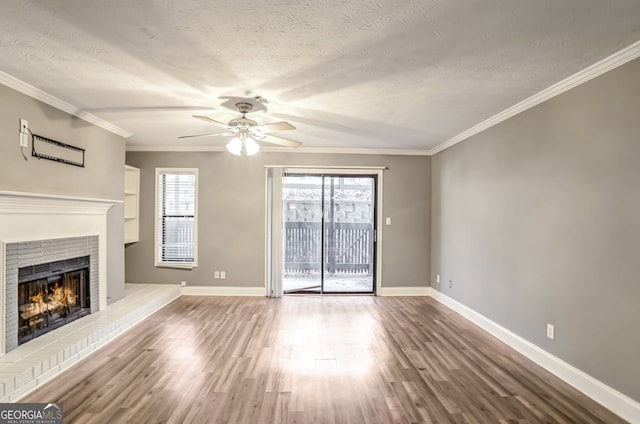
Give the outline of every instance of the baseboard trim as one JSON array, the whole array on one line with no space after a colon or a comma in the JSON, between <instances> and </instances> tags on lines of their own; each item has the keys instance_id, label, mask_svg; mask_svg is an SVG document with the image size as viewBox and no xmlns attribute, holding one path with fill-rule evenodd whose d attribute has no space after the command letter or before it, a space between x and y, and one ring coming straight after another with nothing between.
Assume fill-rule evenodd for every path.
<instances>
[{"instance_id":1,"label":"baseboard trim","mask_svg":"<svg viewBox=\"0 0 640 424\"><path fill-rule=\"evenodd\" d=\"M220 286L187 286L182 288L182 295L189 296L266 296L266 289L263 287L242 287Z\"/></svg>"},{"instance_id":2,"label":"baseboard trim","mask_svg":"<svg viewBox=\"0 0 640 424\"><path fill-rule=\"evenodd\" d=\"M380 287L380 288L377 294L380 296L429 296L430 291L431 287Z\"/></svg>"},{"instance_id":3,"label":"baseboard trim","mask_svg":"<svg viewBox=\"0 0 640 424\"><path fill-rule=\"evenodd\" d=\"M603 383L510 331L463 304L430 287L429 296L458 313L544 368L627 421L640 423L640 404L634 400Z\"/></svg>"}]
</instances>

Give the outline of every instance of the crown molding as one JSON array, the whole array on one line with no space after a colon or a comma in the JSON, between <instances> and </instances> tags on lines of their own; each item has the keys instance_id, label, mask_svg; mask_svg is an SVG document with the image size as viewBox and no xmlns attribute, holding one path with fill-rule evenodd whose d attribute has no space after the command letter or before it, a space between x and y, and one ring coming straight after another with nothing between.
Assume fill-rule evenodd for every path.
<instances>
[{"instance_id":1,"label":"crown molding","mask_svg":"<svg viewBox=\"0 0 640 424\"><path fill-rule=\"evenodd\" d=\"M124 138L132 137L131 133L111 123L81 109L38 88L0 71L0 83L6 86L42 102L101 128Z\"/></svg>"},{"instance_id":2,"label":"crown molding","mask_svg":"<svg viewBox=\"0 0 640 424\"><path fill-rule=\"evenodd\" d=\"M433 155L454 145L495 125L569 90L633 60L640 57L640 40L631 45L592 65L545 89L497 114L490 118L462 132L431 149L429 153Z\"/></svg>"},{"instance_id":3,"label":"crown molding","mask_svg":"<svg viewBox=\"0 0 640 424\"><path fill-rule=\"evenodd\" d=\"M264 152L335 154L358 154L431 156L473 136L489 128L537 105L633 60L640 57L640 40L631 45L596 63L545 89L478 124L452 137L433 148L428 150L410 149L340 148L262 148ZM66 102L38 88L0 71L0 83L33 98L79 118L124 138L132 137L131 133L111 123ZM225 146L144 146L128 145L125 150L135 152L192 152L225 151Z\"/></svg>"},{"instance_id":4,"label":"crown molding","mask_svg":"<svg viewBox=\"0 0 640 424\"><path fill-rule=\"evenodd\" d=\"M410 149L391 149L369 148L323 148L301 147L299 148L268 148L260 149L266 152L306 153L313 154L348 154L371 155L398 155L421 156L430 156L431 154L429 150Z\"/></svg>"},{"instance_id":5,"label":"crown molding","mask_svg":"<svg viewBox=\"0 0 640 424\"><path fill-rule=\"evenodd\" d=\"M193 146L163 145L133 145L127 144L126 151L131 152L221 152L226 151L225 145L211 146Z\"/></svg>"},{"instance_id":6,"label":"crown molding","mask_svg":"<svg viewBox=\"0 0 640 424\"><path fill-rule=\"evenodd\" d=\"M294 148L262 147L259 152L270 153L295 153L300 154L304 153L313 154L333 154L388 155L431 156L430 151L426 150L381 149L365 148L360 149L354 148L304 148L306 147ZM126 150L129 152L225 152L227 151L224 145L210 146L188 146L166 145L127 145Z\"/></svg>"}]
</instances>

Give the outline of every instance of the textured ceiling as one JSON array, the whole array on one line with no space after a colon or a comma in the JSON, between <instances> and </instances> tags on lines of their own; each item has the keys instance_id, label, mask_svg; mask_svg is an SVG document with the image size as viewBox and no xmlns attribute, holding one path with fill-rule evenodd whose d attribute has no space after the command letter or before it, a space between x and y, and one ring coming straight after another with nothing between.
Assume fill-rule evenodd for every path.
<instances>
[{"instance_id":1,"label":"textured ceiling","mask_svg":"<svg viewBox=\"0 0 640 424\"><path fill-rule=\"evenodd\" d=\"M217 142L215 138L176 140L179 135L218 131L213 126L190 116L201 113L226 122L238 115L228 108L236 97L262 96L266 101L250 117L260 123L287 120L299 129L281 134L315 148L429 149L640 39L640 0L464 0L450 1L404 0L281 0L277 1L147 0L71 0L63 1L5 1L0 4L0 70L134 134L127 140L131 146L208 145Z\"/></svg>"}]
</instances>

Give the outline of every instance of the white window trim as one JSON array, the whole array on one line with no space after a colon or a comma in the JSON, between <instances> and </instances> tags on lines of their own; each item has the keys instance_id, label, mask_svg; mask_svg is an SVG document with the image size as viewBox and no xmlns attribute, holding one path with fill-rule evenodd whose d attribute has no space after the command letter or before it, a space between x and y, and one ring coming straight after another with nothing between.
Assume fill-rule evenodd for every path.
<instances>
[{"instance_id":1,"label":"white window trim","mask_svg":"<svg viewBox=\"0 0 640 424\"><path fill-rule=\"evenodd\" d=\"M154 214L155 218L154 233L154 262L156 267L160 267L186 269L191 269L198 266L198 213L199 181L198 168L156 168L155 177L155 195ZM159 229L160 221L158 211L160 205L159 198L159 176L166 173L175 174L195 174L194 212L194 261L190 263L185 262L179 264L175 263L163 262L159 260L159 254L158 250L159 246Z\"/></svg>"}]
</instances>

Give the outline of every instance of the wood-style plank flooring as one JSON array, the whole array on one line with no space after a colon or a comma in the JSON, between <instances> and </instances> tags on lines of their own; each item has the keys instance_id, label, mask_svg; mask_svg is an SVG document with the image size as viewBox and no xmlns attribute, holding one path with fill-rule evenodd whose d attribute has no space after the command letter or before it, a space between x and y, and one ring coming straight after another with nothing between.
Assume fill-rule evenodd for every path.
<instances>
[{"instance_id":1,"label":"wood-style plank flooring","mask_svg":"<svg viewBox=\"0 0 640 424\"><path fill-rule=\"evenodd\" d=\"M352 296L291 296L280 299L237 297L199 297L183 296L72 368L24 398L21 402L64 402L65 423L385 423L623 423L621 419L431 298Z\"/></svg>"}]
</instances>

